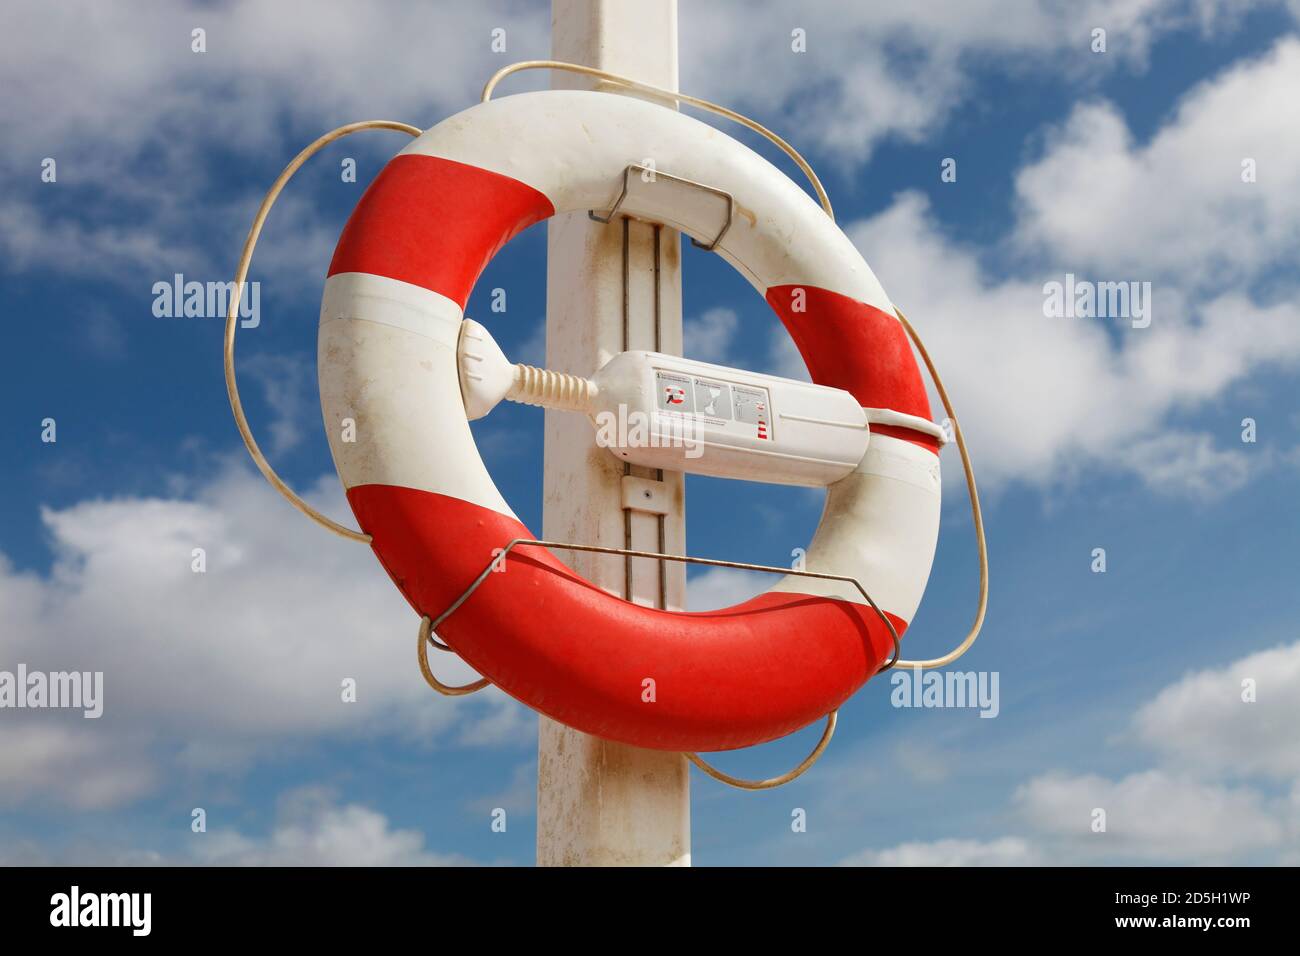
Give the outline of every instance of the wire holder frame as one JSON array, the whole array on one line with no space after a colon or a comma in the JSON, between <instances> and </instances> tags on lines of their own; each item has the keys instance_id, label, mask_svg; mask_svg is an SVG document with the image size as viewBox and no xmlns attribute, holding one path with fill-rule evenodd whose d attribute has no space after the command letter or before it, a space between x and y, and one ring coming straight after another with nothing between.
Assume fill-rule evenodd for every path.
<instances>
[{"instance_id":1,"label":"wire holder frame","mask_svg":"<svg viewBox=\"0 0 1300 956\"><path fill-rule=\"evenodd\" d=\"M418 657L422 674L433 689L445 696L462 696L486 687L489 682L485 677L461 686L446 685L433 676L428 663L427 648L431 645L442 651L456 653L436 636L436 629L451 617L495 571L503 568L508 553L517 547L541 547L602 554L620 555L761 572L785 574L850 583L857 589L889 631L893 644L893 655L876 673L887 671L899 662L901 648L900 637L893 623L858 580L852 576L740 562L620 548L586 545L540 539L515 538L494 554L490 562L451 605L434 619L422 616L418 638ZM828 746L836 728L838 709L826 715L826 726L816 746L795 768L780 775L760 780L738 778L712 767L695 753L684 753L688 760L707 774L728 785L747 790L770 789L787 783L801 775L814 764Z\"/></svg>"}]
</instances>

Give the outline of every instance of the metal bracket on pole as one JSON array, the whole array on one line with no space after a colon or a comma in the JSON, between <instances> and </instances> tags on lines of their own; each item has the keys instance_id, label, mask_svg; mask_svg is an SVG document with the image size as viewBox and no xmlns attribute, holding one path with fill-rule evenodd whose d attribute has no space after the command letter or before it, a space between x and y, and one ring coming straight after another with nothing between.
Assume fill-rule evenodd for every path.
<instances>
[{"instance_id":1,"label":"metal bracket on pole","mask_svg":"<svg viewBox=\"0 0 1300 956\"><path fill-rule=\"evenodd\" d=\"M711 242L704 244L690 236L692 244L705 251L714 251L730 229L734 218L735 202L734 196L728 191L692 180L670 174L642 164L629 164L624 171L622 188L614 204L604 216L599 215L593 210L589 210L588 215L591 220L604 224L608 224L615 219L629 195L633 172L639 173L642 182L653 184L661 180L701 190L726 201L726 215L724 223ZM642 218L636 216L630 218Z\"/></svg>"},{"instance_id":2,"label":"metal bracket on pole","mask_svg":"<svg viewBox=\"0 0 1300 956\"><path fill-rule=\"evenodd\" d=\"M634 510L656 515L664 515L672 512L672 500L666 484L662 481L625 474L622 478L622 506L624 510Z\"/></svg>"}]
</instances>

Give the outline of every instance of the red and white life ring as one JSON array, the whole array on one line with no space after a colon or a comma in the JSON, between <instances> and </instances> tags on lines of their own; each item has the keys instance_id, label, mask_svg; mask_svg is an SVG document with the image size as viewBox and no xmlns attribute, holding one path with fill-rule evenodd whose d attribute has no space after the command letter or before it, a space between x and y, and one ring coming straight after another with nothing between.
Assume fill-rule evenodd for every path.
<instances>
[{"instance_id":1,"label":"red and white life ring","mask_svg":"<svg viewBox=\"0 0 1300 956\"><path fill-rule=\"evenodd\" d=\"M321 310L318 353L321 400L333 456L353 510L384 567L418 613L436 618L511 539L533 537L502 498L476 451L458 384L457 340L470 290L488 261L514 234L557 213L611 208L627 166L653 156L657 169L731 192L738 215L716 249L762 293L792 335L815 382L849 391L867 411L872 435L858 470L829 487L822 520L806 554L806 568L856 577L902 633L921 601L936 547L940 510L939 431L907 337L885 292L850 240L801 189L755 152L704 123L645 101L595 92L547 91L507 97L470 108L425 132L389 162L361 199L342 233L330 267ZM756 598L726 609L691 614L634 605L589 583L543 548L512 551L508 573L492 574L438 631L447 644L496 686L533 708L580 731L649 748L714 751L748 746L787 735L836 709L879 669L894 647L888 630L851 584L790 575ZM716 229L716 211L665 205L658 191L626 199L623 212L667 224L708 243ZM642 702L643 680L656 681L655 704ZM339 425L353 419L356 439L343 442Z\"/></svg>"}]
</instances>

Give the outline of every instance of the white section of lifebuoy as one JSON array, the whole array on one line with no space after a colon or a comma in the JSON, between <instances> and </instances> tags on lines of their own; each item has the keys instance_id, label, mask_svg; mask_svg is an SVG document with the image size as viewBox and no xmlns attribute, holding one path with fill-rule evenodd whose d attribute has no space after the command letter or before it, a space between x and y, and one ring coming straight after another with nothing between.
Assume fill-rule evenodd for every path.
<instances>
[{"instance_id":1,"label":"white section of lifebuoy","mask_svg":"<svg viewBox=\"0 0 1300 956\"><path fill-rule=\"evenodd\" d=\"M368 484L396 485L456 497L513 517L513 513L498 491L480 457L464 412L457 371L457 341L462 319L460 306L440 294L396 280L361 273L341 273L328 278L321 308L318 355L322 407L331 450L345 488ZM352 418L358 440L345 441L341 421Z\"/></svg>"},{"instance_id":2,"label":"white section of lifebuoy","mask_svg":"<svg viewBox=\"0 0 1300 956\"><path fill-rule=\"evenodd\" d=\"M829 487L821 521L805 556L805 570L848 575L859 579L880 606L910 622L921 601L933 561L939 527L941 486L939 458L910 441L874 433L858 470ZM863 603L862 597L852 583L791 575L778 582L772 590L821 595Z\"/></svg>"},{"instance_id":3,"label":"white section of lifebuoy","mask_svg":"<svg viewBox=\"0 0 1300 956\"><path fill-rule=\"evenodd\" d=\"M653 161L657 170L729 192L737 199L734 220L716 251L734 265L762 293L771 286L804 285L831 290L890 312L893 308L886 293L853 244L809 195L769 162L728 135L682 113L635 99L585 91L548 91L515 95L484 103L444 120L405 147L401 154L435 155L499 173L535 188L549 198L557 211L608 210L619 196L626 166ZM620 211L672 226L708 244L719 230L719 209L714 197L703 191L646 189L633 186Z\"/></svg>"}]
</instances>

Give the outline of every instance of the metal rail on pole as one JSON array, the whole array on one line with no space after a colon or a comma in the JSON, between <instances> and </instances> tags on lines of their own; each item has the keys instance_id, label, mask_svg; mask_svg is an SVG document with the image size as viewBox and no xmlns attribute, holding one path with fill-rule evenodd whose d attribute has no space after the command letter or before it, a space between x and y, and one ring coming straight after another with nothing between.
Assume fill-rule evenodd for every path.
<instances>
[{"instance_id":1,"label":"metal rail on pole","mask_svg":"<svg viewBox=\"0 0 1300 956\"><path fill-rule=\"evenodd\" d=\"M637 748L584 735L542 716L539 720L537 828L538 865L690 865L689 764L682 754ZM555 370L586 375L610 356L632 348L681 354L680 239L675 230L623 218L604 226L577 212L548 221L547 366ZM596 447L593 431L579 416L546 413L543 537L642 552L685 553L683 475L628 466ZM677 6L675 0L552 0L552 51L554 58L616 72L662 88L677 90ZM684 565L628 555L590 552L574 556L573 569L610 592L644 605L681 610L685 597ZM663 513L624 509L624 482L662 482ZM554 87L606 89L610 95L650 96L573 74L554 73Z\"/></svg>"}]
</instances>

